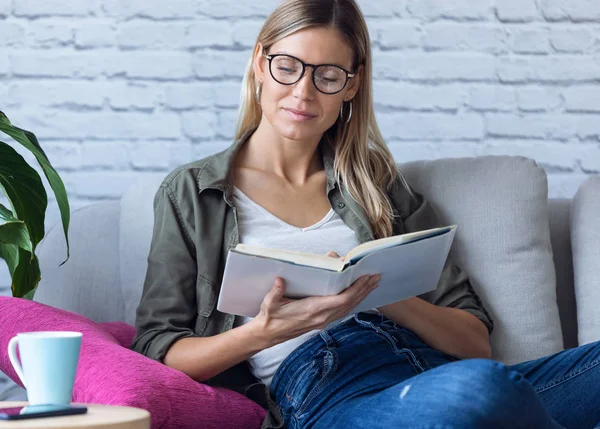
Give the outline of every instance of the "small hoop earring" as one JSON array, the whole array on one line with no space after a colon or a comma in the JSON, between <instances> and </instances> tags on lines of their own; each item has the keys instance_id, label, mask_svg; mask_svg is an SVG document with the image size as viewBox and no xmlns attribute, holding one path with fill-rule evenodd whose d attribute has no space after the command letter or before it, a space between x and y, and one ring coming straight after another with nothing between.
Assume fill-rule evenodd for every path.
<instances>
[{"instance_id":1,"label":"small hoop earring","mask_svg":"<svg viewBox=\"0 0 600 429\"><path fill-rule=\"evenodd\" d=\"M348 117L346 121L344 122L347 124L349 123L352 117L352 111L353 113L352 105L352 101L349 102L350 108L350 112ZM344 103L343 101L340 111L340 118L343 122L343 113Z\"/></svg>"},{"instance_id":2,"label":"small hoop earring","mask_svg":"<svg viewBox=\"0 0 600 429\"><path fill-rule=\"evenodd\" d=\"M257 84L255 96L256 101L260 106L260 98L261 84L260 82Z\"/></svg>"}]
</instances>

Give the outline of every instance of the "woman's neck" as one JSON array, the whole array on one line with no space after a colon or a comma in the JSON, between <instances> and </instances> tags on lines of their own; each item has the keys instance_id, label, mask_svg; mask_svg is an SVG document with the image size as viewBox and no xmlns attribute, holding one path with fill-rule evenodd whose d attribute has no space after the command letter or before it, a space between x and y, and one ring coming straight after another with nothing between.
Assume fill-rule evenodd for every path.
<instances>
[{"instance_id":1,"label":"woman's neck","mask_svg":"<svg viewBox=\"0 0 600 429\"><path fill-rule=\"evenodd\" d=\"M305 140L293 140L281 135L263 118L259 126L246 143L242 147L238 156L237 165L241 167L253 168L276 175L295 185L301 186L307 182L312 175L323 170L322 160L318 148L321 137L315 137Z\"/></svg>"}]
</instances>

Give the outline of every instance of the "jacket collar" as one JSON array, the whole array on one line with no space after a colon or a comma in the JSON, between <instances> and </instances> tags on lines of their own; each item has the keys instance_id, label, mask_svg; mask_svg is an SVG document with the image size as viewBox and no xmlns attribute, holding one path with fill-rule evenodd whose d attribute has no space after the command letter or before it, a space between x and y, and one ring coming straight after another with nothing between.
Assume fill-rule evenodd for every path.
<instances>
[{"instance_id":1,"label":"jacket collar","mask_svg":"<svg viewBox=\"0 0 600 429\"><path fill-rule=\"evenodd\" d=\"M231 204L232 186L230 179L230 175L237 155L243 144L248 140L255 130L255 128L249 130L239 138L235 140L233 144L225 150L217 153L209 157L201 167L197 177L199 192L209 188L220 190L224 192L226 201ZM332 147L323 138L319 145L322 157L327 180L327 193L334 189L336 182L334 167L335 153Z\"/></svg>"}]
</instances>

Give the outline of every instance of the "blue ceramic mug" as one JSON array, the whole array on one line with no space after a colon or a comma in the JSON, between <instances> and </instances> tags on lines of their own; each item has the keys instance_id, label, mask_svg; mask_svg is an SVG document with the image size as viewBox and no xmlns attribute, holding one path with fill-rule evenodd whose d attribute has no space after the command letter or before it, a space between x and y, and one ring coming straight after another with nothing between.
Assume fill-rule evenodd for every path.
<instances>
[{"instance_id":1,"label":"blue ceramic mug","mask_svg":"<svg viewBox=\"0 0 600 429\"><path fill-rule=\"evenodd\" d=\"M8 345L8 352L9 358L16 372L26 389L29 405L41 405L70 404L79 357L82 337L81 332L52 331L46 332L32 332L20 333L11 339ZM17 345L18 345L21 364L17 357Z\"/></svg>"}]
</instances>

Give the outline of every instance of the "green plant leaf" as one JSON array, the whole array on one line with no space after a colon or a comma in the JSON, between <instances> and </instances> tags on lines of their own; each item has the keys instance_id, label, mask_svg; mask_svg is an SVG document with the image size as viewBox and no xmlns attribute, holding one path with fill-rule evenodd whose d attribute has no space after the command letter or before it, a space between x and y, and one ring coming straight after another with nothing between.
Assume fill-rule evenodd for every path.
<instances>
[{"instance_id":1,"label":"green plant leaf","mask_svg":"<svg viewBox=\"0 0 600 429\"><path fill-rule=\"evenodd\" d=\"M15 218L14 214L7 208L4 205L0 204L0 220L9 220Z\"/></svg>"},{"instance_id":2,"label":"green plant leaf","mask_svg":"<svg viewBox=\"0 0 600 429\"><path fill-rule=\"evenodd\" d=\"M64 264L69 258L70 252L68 236L68 228L70 221L70 209L66 190L64 184L56 171L52 166L48 158L43 150L34 134L28 131L19 128L12 125L4 113L0 111L0 131L4 132L33 153L41 167L56 197L56 200L59 207L67 248L67 259L60 264Z\"/></svg>"},{"instance_id":3,"label":"green plant leaf","mask_svg":"<svg viewBox=\"0 0 600 429\"><path fill-rule=\"evenodd\" d=\"M17 265L18 265L18 257L19 253L18 251L19 247L12 244L8 244L0 242L0 258L5 260L8 267L11 278L12 278Z\"/></svg>"},{"instance_id":4,"label":"green plant leaf","mask_svg":"<svg viewBox=\"0 0 600 429\"><path fill-rule=\"evenodd\" d=\"M3 189L11 204L16 218L24 222L28 229L33 251L44 236L44 222L47 205L47 195L42 182L37 172L29 166L23 157L7 144L0 141L0 189Z\"/></svg>"},{"instance_id":5,"label":"green plant leaf","mask_svg":"<svg viewBox=\"0 0 600 429\"><path fill-rule=\"evenodd\" d=\"M29 299L33 299L33 296L41 278L41 276L38 259L36 255L20 247L19 250L18 263L13 273L11 289L13 297L21 297Z\"/></svg>"},{"instance_id":6,"label":"green plant leaf","mask_svg":"<svg viewBox=\"0 0 600 429\"><path fill-rule=\"evenodd\" d=\"M31 253L32 249L32 245L27 228L23 221L15 220L17 221L10 221L0 224L0 242L8 244L13 244L23 248Z\"/></svg>"},{"instance_id":7,"label":"green plant leaf","mask_svg":"<svg viewBox=\"0 0 600 429\"><path fill-rule=\"evenodd\" d=\"M0 205L0 242L8 244L13 244L32 252L32 245L28 230L24 222L19 220L14 217L13 213L1 204Z\"/></svg>"}]
</instances>

